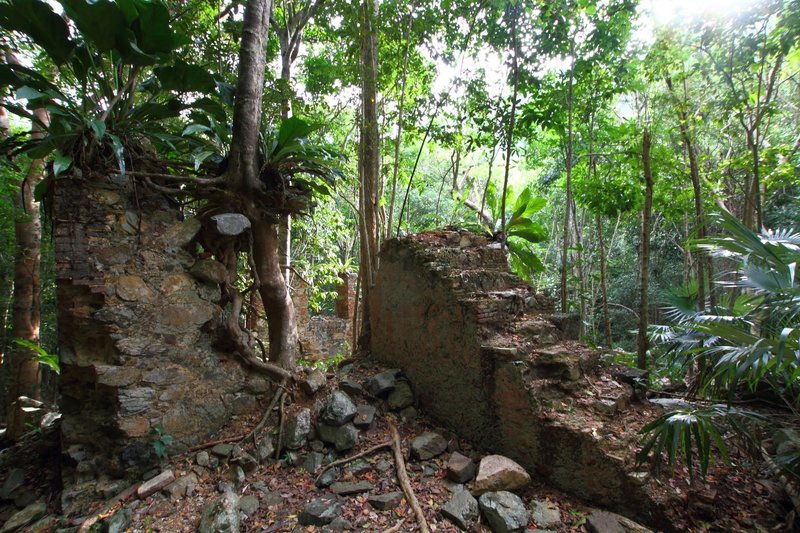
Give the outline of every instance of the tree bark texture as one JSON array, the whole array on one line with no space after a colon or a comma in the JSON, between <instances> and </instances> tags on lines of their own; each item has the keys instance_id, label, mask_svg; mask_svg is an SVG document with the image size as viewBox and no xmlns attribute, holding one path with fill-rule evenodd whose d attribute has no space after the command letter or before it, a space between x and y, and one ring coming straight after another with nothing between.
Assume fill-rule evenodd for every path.
<instances>
[{"instance_id":1,"label":"tree bark texture","mask_svg":"<svg viewBox=\"0 0 800 533\"><path fill-rule=\"evenodd\" d=\"M360 206L363 222L360 226L361 236L359 277L362 295L361 318L359 348L368 349L370 341L370 297L378 266L379 222L379 198L378 193L380 176L379 172L380 142L377 112L377 26L378 4L377 0L365 0L363 4L363 19L361 40L362 92L362 106L360 135L361 141L359 166L360 174Z\"/></svg>"},{"instance_id":2,"label":"tree bark texture","mask_svg":"<svg viewBox=\"0 0 800 533\"><path fill-rule=\"evenodd\" d=\"M679 121L679 128L683 145L689 161L690 178L692 183L695 214L696 237L702 240L706 235L705 218L700 173L697 152L691 131L690 118L686 108L686 102L679 102L675 95L672 79L667 76L666 83L669 91L673 98ZM706 257L702 250L697 251L695 264L696 276L698 287L698 304L701 311L705 309L706 303L705 290L706 284L705 275L707 271L706 266Z\"/></svg>"},{"instance_id":3,"label":"tree bark texture","mask_svg":"<svg viewBox=\"0 0 800 533\"><path fill-rule=\"evenodd\" d=\"M263 94L264 74L266 64L265 51L271 6L271 0L248 0L244 13L237 81L235 95L231 145L227 178L228 185L234 190L246 193L260 188L258 174L258 141L262 111L261 107Z\"/></svg>"},{"instance_id":4,"label":"tree bark texture","mask_svg":"<svg viewBox=\"0 0 800 533\"><path fill-rule=\"evenodd\" d=\"M17 195L15 219L15 243L14 281L12 315L12 338L18 338L39 344L41 286L40 279L41 227L39 203L34 199L34 189L42 179L45 165L44 158L32 161ZM6 368L6 409L10 428L15 425L11 423L13 416L12 403L20 396L27 396L36 399L40 396L41 367L33 357L33 351L16 345L9 351L4 361ZM44 133L40 125L34 122L32 128L32 138L42 138ZM33 112L44 125L48 122L48 115L44 109L38 109Z\"/></svg>"},{"instance_id":5,"label":"tree bark texture","mask_svg":"<svg viewBox=\"0 0 800 533\"><path fill-rule=\"evenodd\" d=\"M571 54L572 58L568 79L567 95L566 100L568 112L567 138L565 158L566 174L566 192L563 237L561 256L560 285L560 294L561 312L566 313L568 309L568 250L570 246L570 230L572 218L572 171L573 149L573 102L574 54L574 39L571 45Z\"/></svg>"},{"instance_id":6,"label":"tree bark texture","mask_svg":"<svg viewBox=\"0 0 800 533\"><path fill-rule=\"evenodd\" d=\"M9 271L6 267L8 263L3 257L0 257L0 298L0 337L0 367L3 363L4 351L6 344L6 324L8 307L11 302L13 284L11 283L12 279ZM8 114L4 106L0 105L0 141L4 140L10 135L10 127ZM5 416L4 403L0 408L4 411L0 413L0 419ZM4 400L0 397L0 401Z\"/></svg>"},{"instance_id":7,"label":"tree bark texture","mask_svg":"<svg viewBox=\"0 0 800 533\"><path fill-rule=\"evenodd\" d=\"M254 262L260 283L259 290L267 318L269 346L269 360L285 368L291 368L295 363L297 340L297 329L293 304L278 259L278 225L263 218L252 220Z\"/></svg>"},{"instance_id":8,"label":"tree bark texture","mask_svg":"<svg viewBox=\"0 0 800 533\"><path fill-rule=\"evenodd\" d=\"M608 302L607 279L607 270L606 249L602 221L602 217L597 215L597 231L599 247L600 271L600 278L602 301L602 310L603 326L607 347L611 348L613 344Z\"/></svg>"},{"instance_id":9,"label":"tree bark texture","mask_svg":"<svg viewBox=\"0 0 800 533\"><path fill-rule=\"evenodd\" d=\"M646 369L648 363L647 359L648 341L647 335L648 319L648 309L649 305L648 298L649 270L650 240L651 227L650 222L652 211L653 189L653 179L650 156L651 144L651 134L646 129L643 133L642 159L645 182L645 196L641 220L640 245L640 287L639 320L637 342L637 366L641 369Z\"/></svg>"},{"instance_id":10,"label":"tree bark texture","mask_svg":"<svg viewBox=\"0 0 800 533\"><path fill-rule=\"evenodd\" d=\"M270 361L286 368L293 366L297 347L297 333L292 302L280 266L279 255L278 222L272 214L268 214L252 199L261 189L258 170L258 146L265 67L265 49L272 5L270 0L248 0L244 15L234 110L230 160L226 183L230 190L238 195L243 213L250 219L253 239L252 252L259 292L267 317Z\"/></svg>"}]
</instances>

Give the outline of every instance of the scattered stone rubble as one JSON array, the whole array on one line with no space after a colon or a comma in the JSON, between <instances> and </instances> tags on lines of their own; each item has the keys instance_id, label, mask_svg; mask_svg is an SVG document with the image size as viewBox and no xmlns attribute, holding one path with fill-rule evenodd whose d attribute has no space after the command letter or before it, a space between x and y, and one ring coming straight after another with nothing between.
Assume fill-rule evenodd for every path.
<instances>
[{"instance_id":1,"label":"scattered stone rubble","mask_svg":"<svg viewBox=\"0 0 800 533\"><path fill-rule=\"evenodd\" d=\"M521 498L531 481L531 474L515 461L502 455L458 451L451 437L432 431L422 431L406 442L411 462L406 466L433 478L438 477L436 463L441 466L451 497L440 507L440 515L462 531L474 530L479 522L495 533L518 532L535 527L537 531L556 530L563 524L561 511L556 503L545 500L526 500ZM361 434L386 415L400 416L399 406L387 401L398 388L417 389L402 371L390 369L373 375L362 383L346 376L333 379L328 375L322 384L314 370L297 380L295 403L290 405L285 414L283 449L293 445L279 460L287 467L303 468L314 476L333 461L351 454ZM273 463L277 431L262 435L251 452L249 443L219 443L191 455L191 466L187 468L186 462L151 474L135 491L135 496L110 516L104 516L100 525L102 531L118 532L127 530L135 517L163 504L168 505L193 496L200 479L207 478L211 470L228 471L229 481L218 484L217 495L209 499L200 512L198 530L202 532L239 531L243 520L262 508L283 505L283 496L253 478L260 465ZM349 498L364 498L365 504L376 511L385 512L398 508L405 498L400 490L379 490L368 479L355 477L373 471L379 474L393 469L391 462L359 459L325 471L297 515L299 525L327 532L353 530L353 525L340 514ZM47 507L41 502L33 502L9 518L2 532L21 531L26 525L34 531L50 531L66 524L47 514ZM618 531L645 532L649 530L627 518L596 509L586 518L589 531ZM322 440L321 426L353 434L352 445L344 448L337 439ZM7 476L0 495L13 492L19 484L19 475ZM107 499L123 491L124 486L109 487ZM310 379L320 385L313 393L303 382ZM407 411L419 402L412 393L411 405L400 408ZM344 382L356 393L343 391ZM368 416L355 425L360 413ZM245 487L251 487L249 494L241 494Z\"/></svg>"}]
</instances>

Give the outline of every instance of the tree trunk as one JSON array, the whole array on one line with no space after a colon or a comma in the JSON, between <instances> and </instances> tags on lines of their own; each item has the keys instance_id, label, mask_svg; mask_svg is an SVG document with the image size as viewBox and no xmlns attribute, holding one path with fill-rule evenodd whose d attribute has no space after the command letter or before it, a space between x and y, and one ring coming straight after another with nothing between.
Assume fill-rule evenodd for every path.
<instances>
[{"instance_id":1,"label":"tree trunk","mask_svg":"<svg viewBox=\"0 0 800 533\"><path fill-rule=\"evenodd\" d=\"M297 330L293 304L278 259L279 240L278 235L278 225L264 218L252 220L253 226L253 258L260 283L259 290L267 318L269 346L269 360L284 368L291 368L295 363L297 340Z\"/></svg>"},{"instance_id":2,"label":"tree trunk","mask_svg":"<svg viewBox=\"0 0 800 533\"><path fill-rule=\"evenodd\" d=\"M675 96L673 84L671 77L665 78L666 84L675 104L679 121L679 128L682 140L689 162L690 174L693 190L695 213L696 234L698 239L703 239L707 236L705 221L700 173L697 152L690 130L690 118L684 103L679 102ZM702 250L698 250L695 263L698 288L698 304L701 311L705 310L706 304L705 290L706 284L705 276L706 272L706 257Z\"/></svg>"},{"instance_id":3,"label":"tree trunk","mask_svg":"<svg viewBox=\"0 0 800 533\"><path fill-rule=\"evenodd\" d=\"M34 189L42 180L45 162L43 158L32 161L18 192L16 202L15 227L16 250L15 255L12 318L12 338L18 338L38 344L39 340L41 287L40 278L41 232L40 210L38 202L34 198ZM6 368L6 403L9 438L13 441L23 433L25 428L23 413L11 406L18 396L40 399L41 367L35 359L33 351L16 345L9 352L4 361ZM41 138L44 134L40 125L34 122L32 128L32 138ZM37 109L34 113L43 124L47 124L48 116L44 109Z\"/></svg>"},{"instance_id":4,"label":"tree trunk","mask_svg":"<svg viewBox=\"0 0 800 533\"><path fill-rule=\"evenodd\" d=\"M645 198L642 211L640 241L640 286L639 323L637 341L637 366L641 369L646 369L648 363L647 359L648 341L647 335L648 319L648 294L649 272L650 236L651 229L650 222L652 209L653 189L653 179L650 160L651 136L649 131L645 130L643 134L642 159L645 181Z\"/></svg>"},{"instance_id":5,"label":"tree trunk","mask_svg":"<svg viewBox=\"0 0 800 533\"><path fill-rule=\"evenodd\" d=\"M408 16L408 20L405 30L405 45L403 63L403 69L401 75L401 89L398 113L397 128L397 132L395 140L392 185L385 235L385 239L389 239L391 235L396 198L396 194L399 174L400 158L400 150L402 141L403 123L405 111L405 99L407 80L407 75L410 52L410 32L413 20L413 14L415 5L412 1Z\"/></svg>"},{"instance_id":6,"label":"tree trunk","mask_svg":"<svg viewBox=\"0 0 800 533\"><path fill-rule=\"evenodd\" d=\"M262 188L258 174L258 146L260 125L262 113L261 109L266 61L265 52L271 7L271 0L248 0L244 13L239 58L238 74L235 95L231 145L226 182L230 189L249 197L251 192Z\"/></svg>"},{"instance_id":7,"label":"tree trunk","mask_svg":"<svg viewBox=\"0 0 800 533\"><path fill-rule=\"evenodd\" d=\"M3 279L0 283L0 366L3 365L4 352L6 344L6 325L8 304L10 303L12 294L12 287L10 274L7 268L8 263L5 257L0 256L0 275ZM4 140L10 135L10 126L8 114L5 107L0 104L0 141ZM5 419L5 403L0 406L0 418ZM4 398L0 398L0 401L4 402Z\"/></svg>"},{"instance_id":8,"label":"tree trunk","mask_svg":"<svg viewBox=\"0 0 800 533\"><path fill-rule=\"evenodd\" d=\"M573 89L574 67L574 38L571 44L571 62L568 79L567 96L568 121L567 130L567 141L565 153L566 179L566 192L563 237L561 260L560 283L560 294L561 312L566 313L568 309L568 288L567 283L568 261L568 249L570 245L570 232L572 200L572 170L573 148Z\"/></svg>"},{"instance_id":9,"label":"tree trunk","mask_svg":"<svg viewBox=\"0 0 800 533\"><path fill-rule=\"evenodd\" d=\"M361 42L362 94L361 125L360 132L361 140L359 165L360 173L360 209L363 221L361 225L360 268L359 273L362 298L359 348L366 351L369 347L371 330L370 321L370 296L378 266L379 218L379 200L378 196L380 143L377 112L377 28L378 4L377 0L364 0Z\"/></svg>"},{"instance_id":10,"label":"tree trunk","mask_svg":"<svg viewBox=\"0 0 800 533\"><path fill-rule=\"evenodd\" d=\"M267 317L270 360L285 368L292 368L295 359L297 334L293 305L280 267L277 222L251 200L263 188L258 175L258 143L265 68L265 48L272 5L270 0L249 0L245 8L234 110L229 169L225 179L229 190L238 194L242 211L250 219L253 238L253 260L259 284L259 291Z\"/></svg>"},{"instance_id":11,"label":"tree trunk","mask_svg":"<svg viewBox=\"0 0 800 533\"><path fill-rule=\"evenodd\" d=\"M600 263L600 278L602 301L603 325L607 347L611 348L613 344L612 339L612 333L608 306L607 279L607 271L606 252L604 235L602 221L602 217L597 215L597 230L599 247Z\"/></svg>"},{"instance_id":12,"label":"tree trunk","mask_svg":"<svg viewBox=\"0 0 800 533\"><path fill-rule=\"evenodd\" d=\"M512 53L512 69L513 85L511 105L507 137L503 186L501 197L501 247L505 249L507 237L506 230L506 200L513 144L513 140L516 118L516 108L518 93L518 40L516 23L517 21L517 11L516 4L512 5L511 21L512 43L513 48Z\"/></svg>"},{"instance_id":13,"label":"tree trunk","mask_svg":"<svg viewBox=\"0 0 800 533\"><path fill-rule=\"evenodd\" d=\"M291 215L286 214L281 216L279 228L279 260L283 269L283 275L287 286L290 286L291 278ZM292 50L288 48L284 49L283 44L283 39L281 39L281 66L280 79L284 81L288 90L290 86L291 78ZM291 114L291 100L288 91L281 103L281 118L286 121Z\"/></svg>"}]
</instances>

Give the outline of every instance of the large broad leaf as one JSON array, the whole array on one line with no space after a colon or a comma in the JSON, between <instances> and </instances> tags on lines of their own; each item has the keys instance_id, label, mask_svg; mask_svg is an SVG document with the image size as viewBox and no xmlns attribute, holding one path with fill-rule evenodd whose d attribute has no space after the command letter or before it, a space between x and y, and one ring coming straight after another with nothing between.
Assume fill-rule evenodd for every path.
<instances>
[{"instance_id":1,"label":"large broad leaf","mask_svg":"<svg viewBox=\"0 0 800 533\"><path fill-rule=\"evenodd\" d=\"M197 100L189 106L193 109L200 109L219 122L227 122L227 114L225 108L218 102L209 98L205 97Z\"/></svg>"},{"instance_id":2,"label":"large broad leaf","mask_svg":"<svg viewBox=\"0 0 800 533\"><path fill-rule=\"evenodd\" d=\"M547 232L543 226L527 218L520 219L516 219L513 224L509 224L508 229L508 235L520 238L532 243L537 243L546 240L547 236Z\"/></svg>"},{"instance_id":3,"label":"large broad leaf","mask_svg":"<svg viewBox=\"0 0 800 533\"><path fill-rule=\"evenodd\" d=\"M536 272L541 272L545 270L545 268L538 256L530 251L524 246L509 240L508 244L509 249L529 270Z\"/></svg>"},{"instance_id":4,"label":"large broad leaf","mask_svg":"<svg viewBox=\"0 0 800 533\"><path fill-rule=\"evenodd\" d=\"M278 135L278 145L285 146L289 143L306 137L315 130L319 128L319 126L310 124L296 117L291 117L281 123Z\"/></svg>"},{"instance_id":5,"label":"large broad leaf","mask_svg":"<svg viewBox=\"0 0 800 533\"><path fill-rule=\"evenodd\" d=\"M500 209L497 190L496 185L491 181L487 184L485 193L486 199L486 204L490 210L494 219L499 219L500 215L499 211ZM492 228L493 231L496 228Z\"/></svg>"},{"instance_id":6,"label":"large broad leaf","mask_svg":"<svg viewBox=\"0 0 800 533\"><path fill-rule=\"evenodd\" d=\"M233 84L217 81L216 83L218 95L223 103L231 107L232 107L234 103L235 87Z\"/></svg>"},{"instance_id":7,"label":"large broad leaf","mask_svg":"<svg viewBox=\"0 0 800 533\"><path fill-rule=\"evenodd\" d=\"M138 106L135 106L130 115L130 119L142 122L148 122L153 123L165 119L178 117L185 106L176 98L173 98L163 103L151 102L146 102Z\"/></svg>"},{"instance_id":8,"label":"large broad leaf","mask_svg":"<svg viewBox=\"0 0 800 533\"><path fill-rule=\"evenodd\" d=\"M529 200L526 207L525 211L520 215L524 218L528 218L540 211L545 207L546 203L546 199L539 197L534 197Z\"/></svg>"},{"instance_id":9,"label":"large broad leaf","mask_svg":"<svg viewBox=\"0 0 800 533\"><path fill-rule=\"evenodd\" d=\"M216 82L211 74L203 68L197 65L192 65L182 61L178 61L173 66L158 67L154 69L154 73L161 83L163 88L167 90L172 90L180 92L197 92L210 94L214 92L216 88Z\"/></svg>"},{"instance_id":10,"label":"large broad leaf","mask_svg":"<svg viewBox=\"0 0 800 533\"><path fill-rule=\"evenodd\" d=\"M69 31L66 23L60 16L56 14L48 4L39 0L12 0L7 3L0 3L0 27L9 31L17 31L28 35L37 45L41 46L52 60L58 65L65 63L69 58L75 45L69 38Z\"/></svg>"},{"instance_id":11,"label":"large broad leaf","mask_svg":"<svg viewBox=\"0 0 800 533\"><path fill-rule=\"evenodd\" d=\"M67 170L72 164L73 160L71 156L62 154L60 150L56 150L54 155L53 166L53 173L56 177Z\"/></svg>"},{"instance_id":12,"label":"large broad leaf","mask_svg":"<svg viewBox=\"0 0 800 533\"><path fill-rule=\"evenodd\" d=\"M181 39L171 30L169 11L162 2L155 0L117 0L122 8L129 26L133 28L137 38L137 45L144 54L169 54L181 43ZM135 11L137 18L130 18Z\"/></svg>"},{"instance_id":13,"label":"large broad leaf","mask_svg":"<svg viewBox=\"0 0 800 533\"><path fill-rule=\"evenodd\" d=\"M527 208L529 200L531 199L531 192L530 188L526 187L520 194L516 199L514 205L512 213L512 220L523 215Z\"/></svg>"},{"instance_id":14,"label":"large broad leaf","mask_svg":"<svg viewBox=\"0 0 800 533\"><path fill-rule=\"evenodd\" d=\"M76 25L83 36L94 44L102 52L109 51L116 48L119 37L124 34L128 27L125 16L117 3L109 0L95 0L90 2L85 0L60 0L65 12Z\"/></svg>"}]
</instances>

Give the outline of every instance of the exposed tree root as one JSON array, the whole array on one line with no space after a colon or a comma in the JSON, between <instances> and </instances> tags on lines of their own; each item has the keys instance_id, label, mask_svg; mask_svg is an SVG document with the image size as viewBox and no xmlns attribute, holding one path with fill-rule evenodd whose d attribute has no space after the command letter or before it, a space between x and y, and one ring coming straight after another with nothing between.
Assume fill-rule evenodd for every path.
<instances>
[{"instance_id":1,"label":"exposed tree root","mask_svg":"<svg viewBox=\"0 0 800 533\"><path fill-rule=\"evenodd\" d=\"M261 361L256 355L253 349L254 342L251 339L251 334L247 331L242 329L238 322L243 303L243 299L240 293L234 288L227 286L228 292L231 299L232 307L230 312L225 322L225 328L238 353L244 364L258 372L266 375L275 381L279 381L283 383L291 377L291 374L283 368L273 363Z\"/></svg>"},{"instance_id":2,"label":"exposed tree root","mask_svg":"<svg viewBox=\"0 0 800 533\"><path fill-rule=\"evenodd\" d=\"M315 485L325 472L330 469L353 461L360 458L370 455L379 450L386 448L391 448L393 442L389 441L385 441L356 454L351 456L334 461L323 467L315 479Z\"/></svg>"},{"instance_id":3,"label":"exposed tree root","mask_svg":"<svg viewBox=\"0 0 800 533\"><path fill-rule=\"evenodd\" d=\"M430 529L417 499L415 495L407 474L402 452L400 438L396 427L391 421L387 421L393 438L392 445L398 481L402 488L407 502L414 512L419 528L422 533L430 533Z\"/></svg>"}]
</instances>

